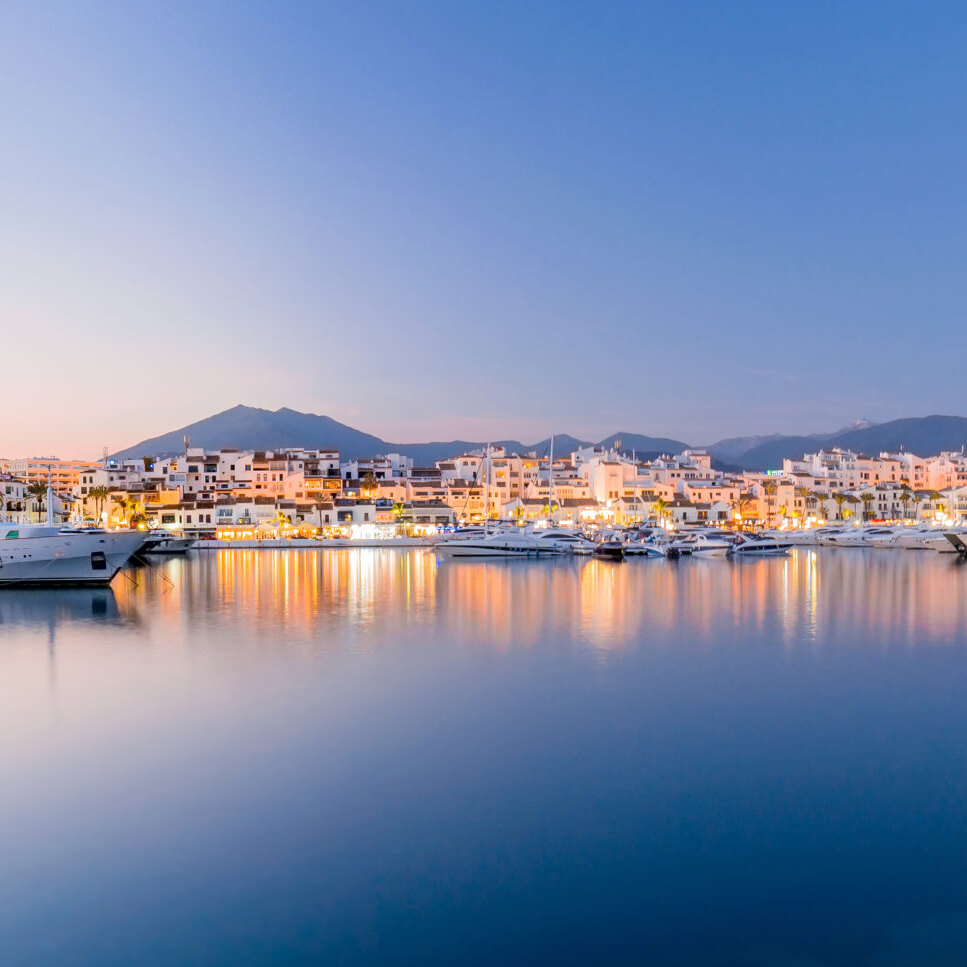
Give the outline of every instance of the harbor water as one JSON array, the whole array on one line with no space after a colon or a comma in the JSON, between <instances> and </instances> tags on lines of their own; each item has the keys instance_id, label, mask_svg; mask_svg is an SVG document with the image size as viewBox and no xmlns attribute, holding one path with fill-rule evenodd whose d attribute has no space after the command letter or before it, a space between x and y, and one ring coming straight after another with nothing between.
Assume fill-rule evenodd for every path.
<instances>
[{"instance_id":1,"label":"harbor water","mask_svg":"<svg viewBox=\"0 0 967 967\"><path fill-rule=\"evenodd\" d=\"M14 965L562 964L737 965L925 965L962 963L967 935L967 569L955 555L904 551L803 549L776 560L443 561L430 550L217 550L124 571L109 590L0 590L0 963Z\"/></svg>"}]
</instances>

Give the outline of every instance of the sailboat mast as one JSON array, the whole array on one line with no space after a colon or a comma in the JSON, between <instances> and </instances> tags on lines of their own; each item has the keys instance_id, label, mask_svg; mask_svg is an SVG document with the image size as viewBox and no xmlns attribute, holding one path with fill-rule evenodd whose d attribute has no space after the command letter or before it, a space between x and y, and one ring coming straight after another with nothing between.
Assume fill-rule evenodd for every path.
<instances>
[{"instance_id":1,"label":"sailboat mast","mask_svg":"<svg viewBox=\"0 0 967 967\"><path fill-rule=\"evenodd\" d=\"M549 477L548 500L547 510L549 523L551 521L553 490L553 477L554 443L553 433L550 438L549 465Z\"/></svg>"},{"instance_id":2,"label":"sailboat mast","mask_svg":"<svg viewBox=\"0 0 967 967\"><path fill-rule=\"evenodd\" d=\"M47 526L54 526L53 496L52 477L52 471L50 466L48 466L48 482L46 494L46 500L47 506L46 510Z\"/></svg>"},{"instance_id":3,"label":"sailboat mast","mask_svg":"<svg viewBox=\"0 0 967 967\"><path fill-rule=\"evenodd\" d=\"M490 491L491 460L490 445L488 441L486 448L486 464L485 495L485 511L484 534L486 537L489 532Z\"/></svg>"}]
</instances>

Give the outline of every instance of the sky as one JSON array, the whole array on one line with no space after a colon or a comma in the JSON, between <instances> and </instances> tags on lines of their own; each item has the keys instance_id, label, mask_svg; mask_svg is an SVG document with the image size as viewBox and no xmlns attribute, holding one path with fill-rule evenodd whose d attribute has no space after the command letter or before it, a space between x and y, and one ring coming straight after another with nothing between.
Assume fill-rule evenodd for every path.
<instances>
[{"instance_id":1,"label":"sky","mask_svg":"<svg viewBox=\"0 0 967 967\"><path fill-rule=\"evenodd\" d=\"M0 455L98 456L239 404L320 412L389 440L540 438L563 432L594 440L616 430L669 436L699 444L736 434L831 431L857 417L881 420L934 413L963 414L967 216L967 6L955 3L527 2L202 2L5 3L0 2Z\"/></svg>"}]
</instances>

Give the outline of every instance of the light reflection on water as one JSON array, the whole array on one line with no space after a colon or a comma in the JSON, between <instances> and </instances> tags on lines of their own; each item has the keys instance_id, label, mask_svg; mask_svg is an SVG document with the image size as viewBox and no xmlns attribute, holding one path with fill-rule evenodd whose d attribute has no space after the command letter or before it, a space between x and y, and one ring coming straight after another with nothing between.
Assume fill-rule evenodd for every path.
<instances>
[{"instance_id":1,"label":"light reflection on water","mask_svg":"<svg viewBox=\"0 0 967 967\"><path fill-rule=\"evenodd\" d=\"M820 964L955 963L966 940L967 662L963 589L967 571L951 556L915 552L798 550L788 558L756 561L439 561L432 553L365 550L213 552L126 571L110 590L21 591L0 593L0 828L5 829L0 877L0 947L3 964L646 962L656 964Z\"/></svg>"}]
</instances>

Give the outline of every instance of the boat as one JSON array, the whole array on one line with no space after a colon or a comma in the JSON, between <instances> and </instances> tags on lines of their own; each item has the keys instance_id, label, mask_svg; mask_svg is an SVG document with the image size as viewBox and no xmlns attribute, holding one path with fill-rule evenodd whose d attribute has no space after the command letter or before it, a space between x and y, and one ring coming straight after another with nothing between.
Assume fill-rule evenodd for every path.
<instances>
[{"instance_id":1,"label":"boat","mask_svg":"<svg viewBox=\"0 0 967 967\"><path fill-rule=\"evenodd\" d=\"M49 525L0 523L0 587L106 586L143 544L144 533L136 530L111 531L95 528L74 528Z\"/></svg>"},{"instance_id":2,"label":"boat","mask_svg":"<svg viewBox=\"0 0 967 967\"><path fill-rule=\"evenodd\" d=\"M704 532L683 537L671 542L670 548L678 551L680 555L689 555L697 557L726 556L732 547L733 542L716 535L711 535Z\"/></svg>"},{"instance_id":3,"label":"boat","mask_svg":"<svg viewBox=\"0 0 967 967\"><path fill-rule=\"evenodd\" d=\"M792 546L789 542L779 541L773 538L754 534L750 535L742 535L741 539L730 548L730 556L743 558L757 556L778 556L787 554Z\"/></svg>"},{"instance_id":4,"label":"boat","mask_svg":"<svg viewBox=\"0 0 967 967\"><path fill-rule=\"evenodd\" d=\"M592 555L596 544L578 532L563 528L549 528L529 532L541 545L554 549L561 553L566 553L580 555Z\"/></svg>"},{"instance_id":5,"label":"boat","mask_svg":"<svg viewBox=\"0 0 967 967\"><path fill-rule=\"evenodd\" d=\"M448 557L459 558L501 557L508 558L521 558L557 555L563 553L553 542L543 541L529 534L508 532L499 532L489 535L438 544L437 549Z\"/></svg>"},{"instance_id":6,"label":"boat","mask_svg":"<svg viewBox=\"0 0 967 967\"><path fill-rule=\"evenodd\" d=\"M600 559L612 561L623 561L625 554L625 548L621 541L612 539L602 541L596 545L593 552L594 556Z\"/></svg>"},{"instance_id":7,"label":"boat","mask_svg":"<svg viewBox=\"0 0 967 967\"><path fill-rule=\"evenodd\" d=\"M179 537L164 529L154 529L148 532L139 553L144 554L179 554L188 552L195 544L195 539Z\"/></svg>"}]
</instances>

